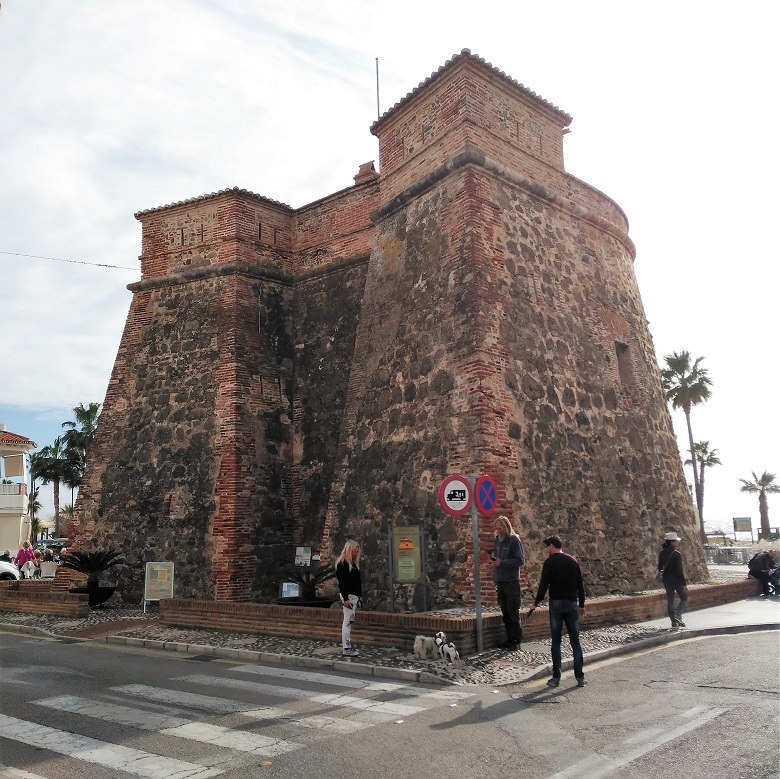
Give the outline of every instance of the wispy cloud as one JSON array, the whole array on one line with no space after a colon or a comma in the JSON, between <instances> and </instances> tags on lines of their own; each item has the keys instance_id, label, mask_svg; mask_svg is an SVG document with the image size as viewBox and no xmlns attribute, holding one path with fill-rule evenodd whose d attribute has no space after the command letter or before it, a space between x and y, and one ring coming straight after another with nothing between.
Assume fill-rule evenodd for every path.
<instances>
[{"instance_id":1,"label":"wispy cloud","mask_svg":"<svg viewBox=\"0 0 780 779\"><path fill-rule=\"evenodd\" d=\"M725 464L711 476L710 515L756 514L737 492L737 476L778 467L769 391L778 381L776 361L767 356L766 337L776 331L777 253L770 235L776 218L774 184L780 171L770 134L778 116L774 79L777 68L770 4L748 0L730 14L701 3L658 2L651 8L622 2L531 4L491 0L451 3L262 0L180 0L109 3L104 0L5 0L0 11L0 253L0 277L0 421L12 422L11 409L65 408L102 398L127 313L134 272L35 260L17 255L31 254L137 267L141 233L133 212L237 185L297 207L349 185L360 163L377 158L377 145L368 128L376 118L375 58L379 57L381 110L387 110L465 46L575 117L565 148L567 170L615 198L627 213L638 250L636 269L658 354L686 348L704 357L716 383L713 400L696 414L696 434L718 448Z\"/></svg>"}]
</instances>

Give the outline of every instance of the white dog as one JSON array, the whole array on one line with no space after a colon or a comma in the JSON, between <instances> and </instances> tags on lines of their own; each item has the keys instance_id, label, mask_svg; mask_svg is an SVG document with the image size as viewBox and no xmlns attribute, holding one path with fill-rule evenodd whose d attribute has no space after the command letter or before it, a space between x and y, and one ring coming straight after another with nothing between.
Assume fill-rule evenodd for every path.
<instances>
[{"instance_id":1,"label":"white dog","mask_svg":"<svg viewBox=\"0 0 780 779\"><path fill-rule=\"evenodd\" d=\"M459 654L455 646L452 642L447 642L449 643L443 645L441 649L442 659L449 663L455 663L459 658Z\"/></svg>"},{"instance_id":2,"label":"white dog","mask_svg":"<svg viewBox=\"0 0 780 779\"><path fill-rule=\"evenodd\" d=\"M414 656L418 659L424 659L429 655L434 658L437 648L434 639L426 636L419 635L415 637L414 646Z\"/></svg>"}]
</instances>

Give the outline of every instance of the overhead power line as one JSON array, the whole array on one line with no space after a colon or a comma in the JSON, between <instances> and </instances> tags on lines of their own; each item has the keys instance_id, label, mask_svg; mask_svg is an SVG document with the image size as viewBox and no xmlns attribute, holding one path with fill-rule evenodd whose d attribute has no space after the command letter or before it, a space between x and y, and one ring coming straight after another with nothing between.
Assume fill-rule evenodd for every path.
<instances>
[{"instance_id":1,"label":"overhead power line","mask_svg":"<svg viewBox=\"0 0 780 779\"><path fill-rule=\"evenodd\" d=\"M117 269L138 270L140 269L127 266L114 265L110 264L68 259L26 254L15 252L0 251L0 255L5 255L46 260L60 262L85 265L90 266L110 268Z\"/></svg>"}]
</instances>

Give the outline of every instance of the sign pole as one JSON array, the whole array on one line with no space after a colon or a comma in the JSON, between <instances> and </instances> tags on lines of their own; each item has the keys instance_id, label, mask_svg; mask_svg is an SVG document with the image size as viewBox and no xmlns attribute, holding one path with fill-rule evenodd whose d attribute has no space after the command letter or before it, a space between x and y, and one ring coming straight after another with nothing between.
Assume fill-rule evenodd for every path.
<instances>
[{"instance_id":1,"label":"sign pole","mask_svg":"<svg viewBox=\"0 0 780 779\"><path fill-rule=\"evenodd\" d=\"M476 501L472 501L471 507L474 565L475 597L477 653L482 653L483 649L483 633L481 599L480 566L477 509ZM473 495L476 483L477 475L472 475L469 479Z\"/></svg>"}]
</instances>

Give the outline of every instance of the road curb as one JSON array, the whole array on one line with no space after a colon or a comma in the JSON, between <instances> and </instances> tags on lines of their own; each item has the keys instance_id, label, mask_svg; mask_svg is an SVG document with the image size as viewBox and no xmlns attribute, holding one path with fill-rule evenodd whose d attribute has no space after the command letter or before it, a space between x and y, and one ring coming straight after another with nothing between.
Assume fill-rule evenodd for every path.
<instances>
[{"instance_id":1,"label":"road curb","mask_svg":"<svg viewBox=\"0 0 780 779\"><path fill-rule=\"evenodd\" d=\"M4 630L30 635L36 635L69 642L95 642L202 656L207 656L240 662L267 663L291 667L324 669L388 679L409 683L458 686L479 686L441 677L424 669L408 669L337 658L327 659L233 648L130 637L117 634L91 638L78 637L52 633L42 628L9 623ZM738 634L759 631L780 631L780 622L670 630L650 637L584 653L584 659L586 664L687 640L710 636ZM533 681L550 675L553 669L550 662L517 673L519 677L511 680L490 682L489 686L506 687ZM562 671L573 669L573 661L570 657L562 662Z\"/></svg>"},{"instance_id":2,"label":"road curb","mask_svg":"<svg viewBox=\"0 0 780 779\"><path fill-rule=\"evenodd\" d=\"M278 654L266 652L218 647L207 645L178 643L158 640L109 635L95 640L110 644L117 644L131 647L148 648L185 654L210 655L222 659L259 663L268 663L292 667L325 669L408 682L420 682L422 676L429 677L425 679L425 683L452 684L450 680L439 678L423 671L375 665L338 658L324 659L293 655Z\"/></svg>"}]
</instances>

